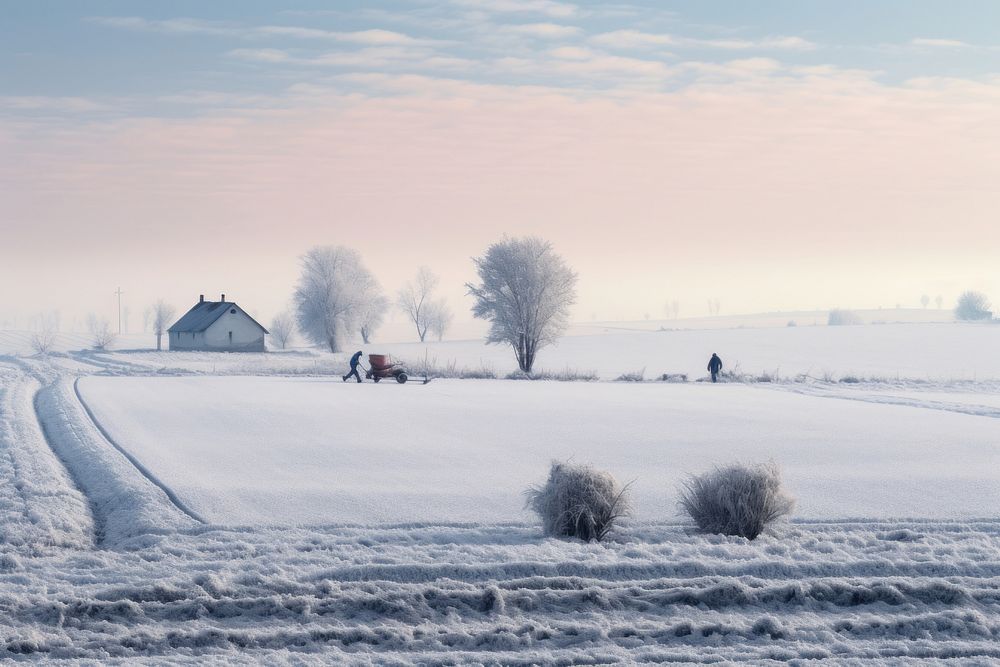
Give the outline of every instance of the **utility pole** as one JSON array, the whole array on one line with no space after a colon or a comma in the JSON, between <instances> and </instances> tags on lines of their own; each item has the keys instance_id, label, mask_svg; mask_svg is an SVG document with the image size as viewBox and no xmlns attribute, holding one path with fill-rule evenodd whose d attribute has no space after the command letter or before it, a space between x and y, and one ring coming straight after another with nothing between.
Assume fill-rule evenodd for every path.
<instances>
[{"instance_id":1,"label":"utility pole","mask_svg":"<svg viewBox=\"0 0 1000 667\"><path fill-rule=\"evenodd\" d=\"M122 320L121 301L121 297L123 293L120 287L118 287L115 293L118 298L118 334L121 335L122 333Z\"/></svg>"}]
</instances>

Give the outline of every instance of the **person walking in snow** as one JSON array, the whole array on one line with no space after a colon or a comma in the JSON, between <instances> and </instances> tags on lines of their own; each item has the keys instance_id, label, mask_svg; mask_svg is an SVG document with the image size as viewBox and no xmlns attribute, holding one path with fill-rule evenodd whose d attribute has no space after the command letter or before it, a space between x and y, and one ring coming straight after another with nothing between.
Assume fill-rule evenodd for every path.
<instances>
[{"instance_id":1,"label":"person walking in snow","mask_svg":"<svg viewBox=\"0 0 1000 667\"><path fill-rule=\"evenodd\" d=\"M715 353L713 353L708 364L707 369L711 374L711 381L715 384L718 380L718 376L723 366L723 363L720 357Z\"/></svg>"},{"instance_id":2,"label":"person walking in snow","mask_svg":"<svg viewBox=\"0 0 1000 667\"><path fill-rule=\"evenodd\" d=\"M358 351L350 358L350 372L341 378L346 382L349 377L354 376L357 380L358 383L363 382L358 371L358 366L362 355L362 351Z\"/></svg>"}]
</instances>

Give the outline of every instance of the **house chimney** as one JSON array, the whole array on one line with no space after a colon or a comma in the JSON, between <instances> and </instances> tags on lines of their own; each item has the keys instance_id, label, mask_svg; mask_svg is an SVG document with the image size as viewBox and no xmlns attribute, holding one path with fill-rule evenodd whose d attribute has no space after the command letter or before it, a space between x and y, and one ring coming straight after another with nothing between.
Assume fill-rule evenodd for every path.
<instances>
[{"instance_id":1,"label":"house chimney","mask_svg":"<svg viewBox=\"0 0 1000 667\"><path fill-rule=\"evenodd\" d=\"M223 294L222 292L221 297L221 301L224 302L226 301L224 292Z\"/></svg>"},{"instance_id":2,"label":"house chimney","mask_svg":"<svg viewBox=\"0 0 1000 667\"><path fill-rule=\"evenodd\" d=\"M203 303L204 301L204 294L201 294L199 299L199 303Z\"/></svg>"}]
</instances>

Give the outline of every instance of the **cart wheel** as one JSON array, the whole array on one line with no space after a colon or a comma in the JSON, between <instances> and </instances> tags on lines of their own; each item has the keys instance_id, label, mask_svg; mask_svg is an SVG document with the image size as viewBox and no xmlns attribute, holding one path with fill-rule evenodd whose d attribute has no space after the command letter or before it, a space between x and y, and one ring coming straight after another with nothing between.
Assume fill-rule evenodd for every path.
<instances>
[{"instance_id":1,"label":"cart wheel","mask_svg":"<svg viewBox=\"0 0 1000 667\"><path fill-rule=\"evenodd\" d=\"M381 378L377 376L376 375L373 379L374 382L377 383L379 382Z\"/></svg>"},{"instance_id":2,"label":"cart wheel","mask_svg":"<svg viewBox=\"0 0 1000 667\"><path fill-rule=\"evenodd\" d=\"M408 377L405 373L399 373L396 377L396 379L398 383L403 384L407 381Z\"/></svg>"}]
</instances>

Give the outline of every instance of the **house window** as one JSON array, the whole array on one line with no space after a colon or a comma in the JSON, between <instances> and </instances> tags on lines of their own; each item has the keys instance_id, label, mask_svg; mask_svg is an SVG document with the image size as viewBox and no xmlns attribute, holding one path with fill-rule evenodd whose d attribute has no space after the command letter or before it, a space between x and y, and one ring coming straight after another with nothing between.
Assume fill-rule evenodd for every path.
<instances>
[{"instance_id":1,"label":"house window","mask_svg":"<svg viewBox=\"0 0 1000 667\"><path fill-rule=\"evenodd\" d=\"M236 314L236 309L234 308L230 310L231 315L232 314Z\"/></svg>"}]
</instances>

